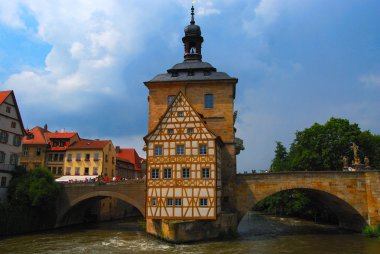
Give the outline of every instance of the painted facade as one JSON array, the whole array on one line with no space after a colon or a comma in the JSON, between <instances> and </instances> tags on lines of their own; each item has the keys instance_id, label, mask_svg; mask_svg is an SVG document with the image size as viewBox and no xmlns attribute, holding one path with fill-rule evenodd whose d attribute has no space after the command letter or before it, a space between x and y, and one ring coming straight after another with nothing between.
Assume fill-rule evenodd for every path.
<instances>
[{"instance_id":1,"label":"painted facade","mask_svg":"<svg viewBox=\"0 0 380 254\"><path fill-rule=\"evenodd\" d=\"M22 150L22 138L25 133L21 116L18 107L16 99L13 91L2 91L0 94L0 202L5 202L6 200L7 188L12 177L12 173L17 165L18 165Z\"/></svg>"},{"instance_id":2,"label":"painted facade","mask_svg":"<svg viewBox=\"0 0 380 254\"><path fill-rule=\"evenodd\" d=\"M88 140L84 139L74 143L68 148L64 158L64 175L73 175L71 176L80 175L96 176L111 177L116 176L116 153L112 141L108 140Z\"/></svg>"},{"instance_id":3,"label":"painted facade","mask_svg":"<svg viewBox=\"0 0 380 254\"><path fill-rule=\"evenodd\" d=\"M60 132L49 133L47 134L48 140L48 147L46 157L46 166L49 170L55 177L59 177L64 175L64 166L65 162L64 160L66 153L67 149L73 144L80 141L80 138L77 132L65 132L64 130Z\"/></svg>"},{"instance_id":4,"label":"painted facade","mask_svg":"<svg viewBox=\"0 0 380 254\"><path fill-rule=\"evenodd\" d=\"M47 153L49 146L49 142L47 136L51 133L47 129L46 124L44 128L37 126L29 130L26 130L26 134L22 141L22 154L20 160L20 165L24 167L29 171L35 168L40 167L45 167L46 163Z\"/></svg>"},{"instance_id":5,"label":"painted facade","mask_svg":"<svg viewBox=\"0 0 380 254\"><path fill-rule=\"evenodd\" d=\"M147 171L147 187L146 218L151 219L215 219L221 210L221 140L209 130L200 116L180 91L154 130L146 136L148 166Z\"/></svg>"}]
</instances>

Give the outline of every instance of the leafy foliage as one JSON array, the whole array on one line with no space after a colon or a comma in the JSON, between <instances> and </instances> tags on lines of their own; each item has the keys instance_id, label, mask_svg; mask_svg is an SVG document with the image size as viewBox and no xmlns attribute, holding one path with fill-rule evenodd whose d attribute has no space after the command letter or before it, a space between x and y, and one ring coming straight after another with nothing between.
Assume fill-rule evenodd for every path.
<instances>
[{"instance_id":1,"label":"leafy foliage","mask_svg":"<svg viewBox=\"0 0 380 254\"><path fill-rule=\"evenodd\" d=\"M42 168L37 168L29 172L28 172L20 177L13 180L9 188L8 195L9 193L9 201L11 205L16 206L31 207L36 208L40 210L48 210L55 206L55 201L58 194L59 189L59 185L55 182L53 177L50 172L46 169Z\"/></svg>"},{"instance_id":2,"label":"leafy foliage","mask_svg":"<svg viewBox=\"0 0 380 254\"><path fill-rule=\"evenodd\" d=\"M272 161L271 170L271 172L275 172L286 171L288 170L288 155L287 151L285 147L281 142L277 141L276 144L275 157Z\"/></svg>"},{"instance_id":3,"label":"leafy foliage","mask_svg":"<svg viewBox=\"0 0 380 254\"><path fill-rule=\"evenodd\" d=\"M360 147L359 154L362 162L364 159L364 155L368 157L371 163L372 168L380 168L380 135L374 135L369 131L362 132L356 123L352 124L346 119L332 118L323 125L316 123L309 128L296 132L296 137L291 145L288 155L285 147L279 142L277 142L275 157L272 162L271 170L274 172L290 170L299 171L337 171L342 170L343 166L342 161L344 155L351 161L353 160L353 152L351 147L354 142Z\"/></svg>"}]
</instances>

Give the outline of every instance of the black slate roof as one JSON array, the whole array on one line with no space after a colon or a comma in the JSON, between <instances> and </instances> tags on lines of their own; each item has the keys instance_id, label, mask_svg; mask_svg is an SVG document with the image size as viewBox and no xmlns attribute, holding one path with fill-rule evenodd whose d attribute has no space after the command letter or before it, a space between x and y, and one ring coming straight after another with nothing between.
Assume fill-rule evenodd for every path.
<instances>
[{"instance_id":1,"label":"black slate roof","mask_svg":"<svg viewBox=\"0 0 380 254\"><path fill-rule=\"evenodd\" d=\"M192 61L185 61L181 63L175 64L172 68L168 69L166 74L160 74L156 76L151 80L147 83L154 82L160 82L181 81L192 81L215 80L238 80L230 76L224 72L217 72L217 69L207 62L203 62L198 60L194 60Z\"/></svg>"}]
</instances>

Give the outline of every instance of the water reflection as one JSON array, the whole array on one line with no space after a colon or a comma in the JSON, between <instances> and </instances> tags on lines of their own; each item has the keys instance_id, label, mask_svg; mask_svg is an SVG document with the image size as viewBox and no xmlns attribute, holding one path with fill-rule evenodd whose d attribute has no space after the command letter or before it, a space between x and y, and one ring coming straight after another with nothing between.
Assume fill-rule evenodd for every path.
<instances>
[{"instance_id":1,"label":"water reflection","mask_svg":"<svg viewBox=\"0 0 380 254\"><path fill-rule=\"evenodd\" d=\"M354 234L340 231L335 228L318 227L312 232L310 224L294 221L284 221L251 215L242 222L239 228L240 236L234 239L214 241L190 244L175 245L160 241L146 234L143 229L139 227L136 220L122 221L85 225L48 232L14 237L0 240L0 253L103 253L207 253L235 253L276 254L280 253L309 254L335 254L339 253L352 254L380 254L380 240L366 238L359 234ZM295 228L290 226L293 222Z\"/></svg>"}]
</instances>

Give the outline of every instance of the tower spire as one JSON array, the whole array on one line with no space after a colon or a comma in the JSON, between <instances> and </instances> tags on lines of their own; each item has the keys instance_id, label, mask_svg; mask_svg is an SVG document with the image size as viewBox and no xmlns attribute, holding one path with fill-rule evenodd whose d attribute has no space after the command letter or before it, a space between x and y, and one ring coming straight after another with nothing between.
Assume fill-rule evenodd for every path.
<instances>
[{"instance_id":1,"label":"tower spire","mask_svg":"<svg viewBox=\"0 0 380 254\"><path fill-rule=\"evenodd\" d=\"M192 0L191 16L191 20L190 24L194 25L195 24L194 13L194 6L195 0Z\"/></svg>"}]
</instances>

